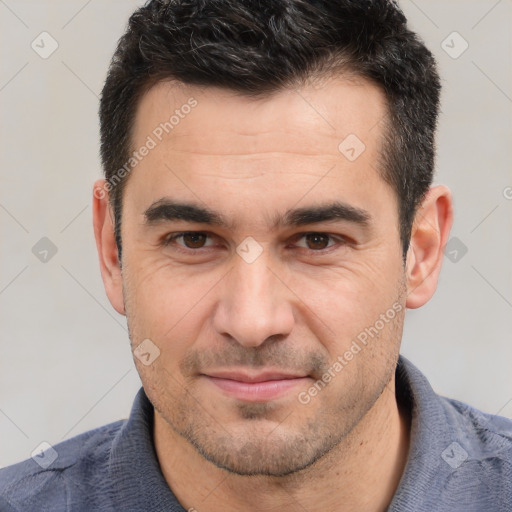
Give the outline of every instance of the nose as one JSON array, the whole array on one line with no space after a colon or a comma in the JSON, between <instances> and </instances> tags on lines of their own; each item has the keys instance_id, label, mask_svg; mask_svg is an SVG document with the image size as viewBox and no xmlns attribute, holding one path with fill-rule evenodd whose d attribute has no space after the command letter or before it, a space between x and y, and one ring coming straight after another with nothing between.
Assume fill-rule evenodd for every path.
<instances>
[{"instance_id":1,"label":"nose","mask_svg":"<svg viewBox=\"0 0 512 512\"><path fill-rule=\"evenodd\" d=\"M241 345L248 347L255 347L261 345L270 337L275 336L279 337L289 335L294 327L294 318L291 297L292 293L269 266L269 261L264 251L256 261L248 263L238 256L234 257L234 266L221 283L219 301L215 311L213 324L218 333L233 339Z\"/></svg>"}]
</instances>

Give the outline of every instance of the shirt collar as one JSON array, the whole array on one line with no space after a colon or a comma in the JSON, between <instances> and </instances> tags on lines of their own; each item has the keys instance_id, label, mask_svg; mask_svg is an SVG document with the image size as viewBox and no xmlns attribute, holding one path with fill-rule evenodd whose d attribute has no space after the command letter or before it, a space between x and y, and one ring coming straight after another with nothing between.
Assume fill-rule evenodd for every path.
<instances>
[{"instance_id":1,"label":"shirt collar","mask_svg":"<svg viewBox=\"0 0 512 512\"><path fill-rule=\"evenodd\" d=\"M153 442L154 410L142 387L136 395L129 418L117 434L113 442L110 455L109 470L114 484L117 501L122 502L124 510L164 510L172 512L185 512L179 504L164 478L159 465Z\"/></svg>"},{"instance_id":2,"label":"shirt collar","mask_svg":"<svg viewBox=\"0 0 512 512\"><path fill-rule=\"evenodd\" d=\"M400 355L396 371L396 400L410 411L411 419L410 444L407 462L398 487L387 512L409 510L413 503L416 511L421 509L421 496L428 496L432 494L432 489L439 487L439 482L446 478L450 472L450 468L440 456L450 443L447 439L455 438L453 430L447 417L447 412L440 397L435 393L425 376L406 358Z\"/></svg>"}]
</instances>

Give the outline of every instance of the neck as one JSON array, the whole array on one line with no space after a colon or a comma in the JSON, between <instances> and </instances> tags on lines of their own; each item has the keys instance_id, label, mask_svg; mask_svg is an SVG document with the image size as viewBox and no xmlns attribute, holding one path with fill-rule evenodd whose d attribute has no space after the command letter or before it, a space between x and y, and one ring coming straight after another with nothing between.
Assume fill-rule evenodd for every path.
<instances>
[{"instance_id":1,"label":"neck","mask_svg":"<svg viewBox=\"0 0 512 512\"><path fill-rule=\"evenodd\" d=\"M215 512L233 512L241 510L252 512L276 510L286 512L321 510L325 512L378 512L386 510L397 488L406 463L409 443L410 420L406 412L399 409L394 395L394 379L386 388L380 398L345 439L341 443L311 466L294 474L283 477L251 476L240 476L219 468L203 458L186 440L174 432L156 410L154 431L155 447L163 475L179 502L188 510Z\"/></svg>"}]
</instances>

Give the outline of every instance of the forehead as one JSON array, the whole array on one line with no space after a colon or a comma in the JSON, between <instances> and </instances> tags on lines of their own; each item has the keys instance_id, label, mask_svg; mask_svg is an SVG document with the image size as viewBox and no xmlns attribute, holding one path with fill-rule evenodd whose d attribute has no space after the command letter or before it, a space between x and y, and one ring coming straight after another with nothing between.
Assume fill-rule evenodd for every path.
<instances>
[{"instance_id":1,"label":"forehead","mask_svg":"<svg viewBox=\"0 0 512 512\"><path fill-rule=\"evenodd\" d=\"M302 152L316 154L328 144L338 151L338 142L353 133L370 146L380 135L380 123L386 115L386 99L380 88L366 79L342 78L323 79L302 88L280 90L265 97L255 98L233 91L216 87L193 86L174 82L161 82L152 87L140 100L136 113L132 140L137 148L150 133L156 137L170 135L179 140L180 149L197 151L196 139L201 139L201 149L213 149L224 144L227 136L239 135L239 144L245 136L249 150L255 152L260 148L268 150L272 140L277 148L282 148L282 143ZM276 134L288 135L278 140L274 139Z\"/></svg>"},{"instance_id":2,"label":"forehead","mask_svg":"<svg viewBox=\"0 0 512 512\"><path fill-rule=\"evenodd\" d=\"M288 207L307 195L311 203L329 196L366 209L373 189L387 187L379 172L383 124L386 113L386 100L380 88L368 81L336 78L297 89L282 90L266 97L257 99L221 88L194 86L164 82L153 86L139 101L131 142L135 150L147 146L150 139L152 148L131 173L125 194L131 189L138 213L163 196L205 202L217 211L228 207L235 216L245 216L249 200L270 218L275 208ZM389 190L384 194L373 191L373 204L389 199Z\"/></svg>"}]
</instances>

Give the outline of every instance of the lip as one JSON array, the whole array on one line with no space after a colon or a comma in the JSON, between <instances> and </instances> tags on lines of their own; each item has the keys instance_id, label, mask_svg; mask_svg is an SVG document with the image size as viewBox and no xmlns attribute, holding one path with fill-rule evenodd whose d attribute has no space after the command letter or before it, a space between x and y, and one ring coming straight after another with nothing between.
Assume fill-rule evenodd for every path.
<instances>
[{"instance_id":1,"label":"lip","mask_svg":"<svg viewBox=\"0 0 512 512\"><path fill-rule=\"evenodd\" d=\"M299 385L304 385L305 381L309 380L308 376L269 371L252 374L244 372L230 371L221 372L223 371L201 375L211 384L228 396L240 400L254 402L264 402L277 399L285 395Z\"/></svg>"}]
</instances>

